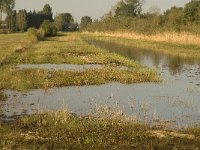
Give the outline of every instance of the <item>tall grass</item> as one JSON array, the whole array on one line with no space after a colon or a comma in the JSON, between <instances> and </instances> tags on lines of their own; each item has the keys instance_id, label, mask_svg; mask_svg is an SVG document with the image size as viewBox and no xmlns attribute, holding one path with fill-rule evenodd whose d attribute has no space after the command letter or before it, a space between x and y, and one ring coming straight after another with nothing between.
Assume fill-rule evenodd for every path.
<instances>
[{"instance_id":1,"label":"tall grass","mask_svg":"<svg viewBox=\"0 0 200 150\"><path fill-rule=\"evenodd\" d=\"M122 32L118 31L120 32L94 32L94 34L99 35L101 35L113 37L118 37L132 39L142 39L154 41L161 42L177 43L186 45L190 45L191 44L200 46L200 35L196 34L194 34L186 32L179 32L181 33L175 32L169 32L159 33L151 35L140 34L135 32L128 33L126 32Z\"/></svg>"},{"instance_id":2,"label":"tall grass","mask_svg":"<svg viewBox=\"0 0 200 150\"><path fill-rule=\"evenodd\" d=\"M82 150L87 149L95 149L99 150L104 149L139 149L150 150L161 149L165 150L180 149L197 149L200 147L199 138L199 134L195 134L196 136L188 134L182 134L175 132L158 131L150 129L144 125L138 124L133 121L121 119L108 119L88 117L83 117L72 115L65 111L60 111L53 113L47 113L28 116L25 116L15 121L10 124L0 123L0 149L78 149ZM194 130L199 132L199 129ZM110 112L107 114L110 115Z\"/></svg>"}]
</instances>

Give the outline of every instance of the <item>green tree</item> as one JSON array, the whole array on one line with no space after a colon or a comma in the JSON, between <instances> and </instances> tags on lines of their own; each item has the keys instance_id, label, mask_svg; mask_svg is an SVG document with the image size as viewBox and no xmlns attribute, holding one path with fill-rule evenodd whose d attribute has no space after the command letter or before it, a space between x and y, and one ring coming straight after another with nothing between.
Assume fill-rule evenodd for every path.
<instances>
[{"instance_id":1,"label":"green tree","mask_svg":"<svg viewBox=\"0 0 200 150\"><path fill-rule=\"evenodd\" d=\"M49 4L45 4L42 11L41 10L41 14L44 15L42 17L46 20L54 21L53 20L53 14L51 6Z\"/></svg>"},{"instance_id":2,"label":"green tree","mask_svg":"<svg viewBox=\"0 0 200 150\"><path fill-rule=\"evenodd\" d=\"M6 24L7 24L10 31L12 32L17 30L16 27L16 16L17 12L15 10L11 12L9 12L9 16L8 14L5 20Z\"/></svg>"},{"instance_id":3,"label":"green tree","mask_svg":"<svg viewBox=\"0 0 200 150\"><path fill-rule=\"evenodd\" d=\"M56 15L56 17L54 19L54 23L56 27L59 31L68 31L71 26L73 26L74 22L74 20L71 14L69 13L63 13Z\"/></svg>"},{"instance_id":4,"label":"green tree","mask_svg":"<svg viewBox=\"0 0 200 150\"><path fill-rule=\"evenodd\" d=\"M16 23L17 29L21 31L25 31L27 27L27 14L26 10L19 10L19 12L17 14L16 19Z\"/></svg>"},{"instance_id":5,"label":"green tree","mask_svg":"<svg viewBox=\"0 0 200 150\"><path fill-rule=\"evenodd\" d=\"M140 0L121 0L117 5L117 7L115 11L115 16L117 17L124 16L135 17L141 14L142 10L142 1Z\"/></svg>"},{"instance_id":6,"label":"green tree","mask_svg":"<svg viewBox=\"0 0 200 150\"><path fill-rule=\"evenodd\" d=\"M81 18L81 24L80 25L81 29L84 29L85 28L92 23L92 18L88 16L85 16Z\"/></svg>"},{"instance_id":7,"label":"green tree","mask_svg":"<svg viewBox=\"0 0 200 150\"><path fill-rule=\"evenodd\" d=\"M46 15L51 15L52 16L53 15L51 6L49 4L45 4L43 8L42 13Z\"/></svg>"},{"instance_id":8,"label":"green tree","mask_svg":"<svg viewBox=\"0 0 200 150\"><path fill-rule=\"evenodd\" d=\"M15 30L16 20L16 11L13 11L15 4L15 0L5 0L4 3L4 8L7 15L7 21L6 21L8 25L10 31L14 31Z\"/></svg>"},{"instance_id":9,"label":"green tree","mask_svg":"<svg viewBox=\"0 0 200 150\"><path fill-rule=\"evenodd\" d=\"M46 20L41 24L40 29L40 31L42 31L44 35L44 37L53 36L55 36L57 34L57 30L54 24L48 20Z\"/></svg>"},{"instance_id":10,"label":"green tree","mask_svg":"<svg viewBox=\"0 0 200 150\"><path fill-rule=\"evenodd\" d=\"M183 16L184 16L183 12L183 8L173 7L172 8L167 10L164 14L164 18L165 24L166 24L176 27L176 26L180 26L183 22Z\"/></svg>"},{"instance_id":11,"label":"green tree","mask_svg":"<svg viewBox=\"0 0 200 150\"><path fill-rule=\"evenodd\" d=\"M192 0L191 2L187 3L184 9L184 19L186 23L189 22L194 22L199 23L200 21L200 1Z\"/></svg>"}]
</instances>

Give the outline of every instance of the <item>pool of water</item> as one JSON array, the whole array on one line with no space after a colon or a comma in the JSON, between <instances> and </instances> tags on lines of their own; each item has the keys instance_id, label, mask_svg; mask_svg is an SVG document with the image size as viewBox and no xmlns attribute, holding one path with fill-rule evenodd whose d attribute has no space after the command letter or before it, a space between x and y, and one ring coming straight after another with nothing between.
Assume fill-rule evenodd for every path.
<instances>
[{"instance_id":1,"label":"pool of water","mask_svg":"<svg viewBox=\"0 0 200 150\"><path fill-rule=\"evenodd\" d=\"M65 64L19 64L21 65L17 65L16 68L16 69L20 70L25 69L35 69L33 68L42 69L46 69L51 71L54 70L62 70L77 71L82 72L88 69L97 69L102 67L101 65L97 64L87 64L81 65Z\"/></svg>"},{"instance_id":2,"label":"pool of water","mask_svg":"<svg viewBox=\"0 0 200 150\"><path fill-rule=\"evenodd\" d=\"M150 124L161 121L170 122L170 126L181 128L191 126L200 123L200 60L196 59L189 59L172 56L147 50L136 49L133 47L129 47L109 42L93 41L87 41L94 45L122 55L138 61L142 64L152 68L156 69L163 79L163 82L159 83L146 83L127 85L117 83L113 83L97 86L68 87L54 88L47 91L41 90L40 89L31 91L26 93L22 93L8 90L5 92L9 99L5 103L3 109L3 117L11 117L17 115L30 114L48 110L53 111L63 108L67 108L71 112L82 115L86 115L92 112L95 107L100 106L119 106L125 115L130 116L134 116L141 121L145 121Z\"/></svg>"}]
</instances>

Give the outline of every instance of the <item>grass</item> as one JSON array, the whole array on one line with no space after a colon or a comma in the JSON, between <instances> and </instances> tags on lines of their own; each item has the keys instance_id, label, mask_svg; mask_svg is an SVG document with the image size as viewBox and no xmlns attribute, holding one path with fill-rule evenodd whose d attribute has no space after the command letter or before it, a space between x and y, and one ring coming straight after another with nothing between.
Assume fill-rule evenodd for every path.
<instances>
[{"instance_id":1,"label":"grass","mask_svg":"<svg viewBox=\"0 0 200 150\"><path fill-rule=\"evenodd\" d=\"M195 45L199 45L200 47L200 35L196 34L194 34L186 32L168 32L152 34L149 35L141 34L134 32L129 33L125 31L126 32L95 32L96 35L104 35L112 37L116 37L120 38L121 37L131 39L144 39L154 41L160 42L177 43L187 45L191 45L191 44Z\"/></svg>"},{"instance_id":2,"label":"grass","mask_svg":"<svg viewBox=\"0 0 200 150\"><path fill-rule=\"evenodd\" d=\"M149 82L156 82L160 80L155 71L147 68L134 61L116 54L107 52L106 50L94 47L95 46L90 45L80 38L80 33L70 33L68 34L63 34L59 36L55 37L51 37L44 41L40 41L30 46L13 52L4 60L0 69L0 89L11 89L25 91L25 90L41 88L61 87L62 86L89 85L102 84L110 82L132 83ZM101 64L103 68L97 69L88 69L83 72L71 71L51 71L43 69L30 69L16 70L15 67L19 64L45 64L77 64L81 65L86 64ZM121 70L116 68L119 66L123 66L129 68L128 70ZM13 35L17 40L18 34ZM9 41L9 36L6 41Z\"/></svg>"},{"instance_id":3,"label":"grass","mask_svg":"<svg viewBox=\"0 0 200 150\"><path fill-rule=\"evenodd\" d=\"M0 92L0 101L5 101L6 100L6 96L1 90Z\"/></svg>"},{"instance_id":4,"label":"grass","mask_svg":"<svg viewBox=\"0 0 200 150\"><path fill-rule=\"evenodd\" d=\"M51 71L40 69L27 69L18 71L14 70L10 71L10 70L5 71L4 69L2 74L0 76L5 79L0 82L0 87L3 89L11 89L15 90L24 91L31 89L37 89L41 88L46 89L56 87L71 86L94 85L102 84L110 82L119 82L127 84L134 83L147 82L154 81L158 81L156 73L152 71L147 71L146 69L142 70L141 69L132 71L110 69L105 67L106 68L100 69L89 69L84 72L68 71Z\"/></svg>"},{"instance_id":5,"label":"grass","mask_svg":"<svg viewBox=\"0 0 200 150\"><path fill-rule=\"evenodd\" d=\"M28 47L28 45L30 45L29 39L28 41L27 38L26 34L22 33L20 34L4 34L6 35L2 34L0 36L0 64L12 54L16 51L24 48Z\"/></svg>"},{"instance_id":6,"label":"grass","mask_svg":"<svg viewBox=\"0 0 200 150\"><path fill-rule=\"evenodd\" d=\"M155 149L163 149L167 150L178 149L198 149L200 146L200 134L193 135L189 135L189 133L176 133L167 131L163 132L151 129L144 125L138 124L133 121L128 120L123 117L119 119L115 118L109 119L104 118L82 117L72 115L64 111L59 111L59 112L40 114L28 116L23 117L11 123L0 123L0 149L142 149L150 150ZM159 136L163 134L166 136Z\"/></svg>"},{"instance_id":7,"label":"grass","mask_svg":"<svg viewBox=\"0 0 200 150\"><path fill-rule=\"evenodd\" d=\"M83 33L84 36L92 37L94 39L103 41L107 41L116 43L127 46L131 46L135 48L137 48L155 51L176 56L179 56L183 58L200 58L200 38L199 36L191 35L184 34L184 33L179 35L174 33L161 35L152 35L150 36L133 34L121 33Z\"/></svg>"}]
</instances>

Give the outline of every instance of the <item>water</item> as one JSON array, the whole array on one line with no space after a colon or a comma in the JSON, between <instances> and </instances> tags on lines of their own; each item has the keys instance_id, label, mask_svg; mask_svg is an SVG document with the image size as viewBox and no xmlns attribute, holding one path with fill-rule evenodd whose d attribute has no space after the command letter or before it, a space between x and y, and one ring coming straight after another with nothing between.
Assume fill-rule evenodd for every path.
<instances>
[{"instance_id":1,"label":"water","mask_svg":"<svg viewBox=\"0 0 200 150\"><path fill-rule=\"evenodd\" d=\"M134 49L133 47L125 47L117 44L94 41L89 42L99 47L105 48L111 52L115 52L140 62L140 63L152 68L155 68L164 80L162 83L146 83L127 85L117 83L113 83L97 86L68 87L58 88L54 88L47 91L41 90L33 90L27 93L22 93L8 90L4 92L9 96L3 108L3 114L7 117L11 117L15 115L30 114L42 111L53 110L53 111L58 110L61 108L66 108L71 112L83 115L86 115L92 111L95 106L119 106L127 116L134 116L138 118L138 120L145 121L151 125L155 124L155 122L162 122L165 124L170 123L170 126L181 128L191 126L200 123L200 60L196 59L183 59L177 56L163 55L165 54L150 51Z\"/></svg>"},{"instance_id":2,"label":"water","mask_svg":"<svg viewBox=\"0 0 200 150\"><path fill-rule=\"evenodd\" d=\"M101 65L95 64L89 64L81 65L65 64L19 64L21 65L17 65L16 68L17 69L19 70L32 68L33 70L34 68L41 69L46 69L51 71L56 70L62 70L77 71L82 72L88 69L98 69L102 67Z\"/></svg>"}]
</instances>

